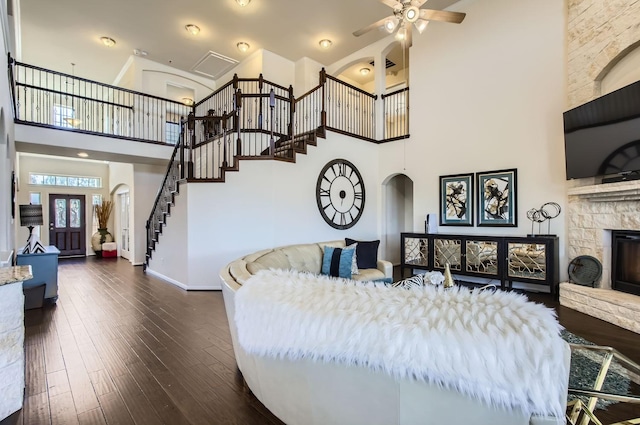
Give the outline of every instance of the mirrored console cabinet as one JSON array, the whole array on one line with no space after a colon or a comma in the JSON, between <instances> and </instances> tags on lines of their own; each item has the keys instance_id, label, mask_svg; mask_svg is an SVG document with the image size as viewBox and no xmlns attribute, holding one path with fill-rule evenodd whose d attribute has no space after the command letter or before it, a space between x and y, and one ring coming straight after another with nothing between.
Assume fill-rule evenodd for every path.
<instances>
[{"instance_id":1,"label":"mirrored console cabinet","mask_svg":"<svg viewBox=\"0 0 640 425\"><path fill-rule=\"evenodd\" d=\"M464 281L464 276L471 276L477 279L468 280L473 283L483 282L482 278L492 281L499 281L501 289L513 289L513 282L519 282L547 287L556 300L558 296L559 272L558 268L559 256L559 243L557 237L549 236L520 237L512 236L459 235L443 234L401 233L401 274L404 279L407 270L411 275L416 270L444 271L447 262L449 264L451 272L456 280Z\"/></svg>"}]
</instances>

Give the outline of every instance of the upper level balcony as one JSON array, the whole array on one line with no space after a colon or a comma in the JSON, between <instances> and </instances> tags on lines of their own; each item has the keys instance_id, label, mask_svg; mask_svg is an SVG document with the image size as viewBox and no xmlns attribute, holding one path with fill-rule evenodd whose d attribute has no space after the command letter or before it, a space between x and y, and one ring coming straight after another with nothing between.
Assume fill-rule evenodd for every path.
<instances>
[{"instance_id":1,"label":"upper level balcony","mask_svg":"<svg viewBox=\"0 0 640 425\"><path fill-rule=\"evenodd\" d=\"M296 99L292 89L268 82L262 78L234 78L207 97L195 103L185 103L93 81L71 75L17 62L10 59L10 74L16 126L16 146L19 151L75 156L79 150L90 152L92 158L127 162L158 163L167 161L181 133L181 125L189 115L206 120L216 117L218 124L223 116L229 123L226 131L237 132L236 139L252 138L257 145L249 155L264 155L266 135L270 133L281 140L290 139L295 135L322 128L377 143L408 137L408 88L378 97L321 72L318 86ZM381 134L376 135L376 123L379 119L383 121Z\"/></svg>"}]
</instances>

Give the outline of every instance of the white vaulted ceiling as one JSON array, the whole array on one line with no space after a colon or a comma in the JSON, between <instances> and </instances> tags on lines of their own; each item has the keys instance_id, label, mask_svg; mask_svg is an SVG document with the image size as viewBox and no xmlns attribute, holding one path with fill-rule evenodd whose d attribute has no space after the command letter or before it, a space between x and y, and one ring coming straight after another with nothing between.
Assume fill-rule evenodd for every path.
<instances>
[{"instance_id":1,"label":"white vaulted ceiling","mask_svg":"<svg viewBox=\"0 0 640 425\"><path fill-rule=\"evenodd\" d=\"M247 7L240 7L235 0L108 0L20 0L20 33L22 49L20 61L66 73L72 73L71 63L75 63L75 75L107 83L112 83L130 55L137 49L148 52L148 59L186 71L192 72L201 59L210 52L239 61L258 49L263 48L293 61L306 57L328 65L384 37L386 33L374 30L360 37L354 37L351 33L390 14L390 8L376 0L252 0ZM453 0L430 0L424 7L441 9L452 4ZM200 26L201 32L195 36L184 30L187 23ZM101 35L113 38L116 42L115 47L107 48L100 41ZM241 41L248 43L251 49L245 53L240 53L235 45ZM317 43L325 37L333 41L331 48L324 50Z\"/></svg>"}]
</instances>

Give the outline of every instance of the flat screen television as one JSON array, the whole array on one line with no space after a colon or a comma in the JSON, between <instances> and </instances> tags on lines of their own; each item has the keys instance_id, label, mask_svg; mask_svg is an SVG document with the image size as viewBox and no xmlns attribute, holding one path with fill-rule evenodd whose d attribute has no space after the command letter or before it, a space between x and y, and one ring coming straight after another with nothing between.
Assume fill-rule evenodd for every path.
<instances>
[{"instance_id":1,"label":"flat screen television","mask_svg":"<svg viewBox=\"0 0 640 425\"><path fill-rule=\"evenodd\" d=\"M568 179L603 176L603 182L640 179L640 81L634 83L563 113L564 122L566 177Z\"/></svg>"}]
</instances>

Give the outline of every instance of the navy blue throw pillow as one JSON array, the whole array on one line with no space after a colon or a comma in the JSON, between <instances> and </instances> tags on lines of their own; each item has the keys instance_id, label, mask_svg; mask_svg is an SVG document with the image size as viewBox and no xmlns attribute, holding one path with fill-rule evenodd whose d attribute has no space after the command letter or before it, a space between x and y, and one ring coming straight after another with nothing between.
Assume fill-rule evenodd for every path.
<instances>
[{"instance_id":1,"label":"navy blue throw pillow","mask_svg":"<svg viewBox=\"0 0 640 425\"><path fill-rule=\"evenodd\" d=\"M356 253L358 269L373 269L377 268L377 256L380 240L370 241L357 241L349 238L345 238L346 245L350 245L357 242Z\"/></svg>"}]
</instances>

